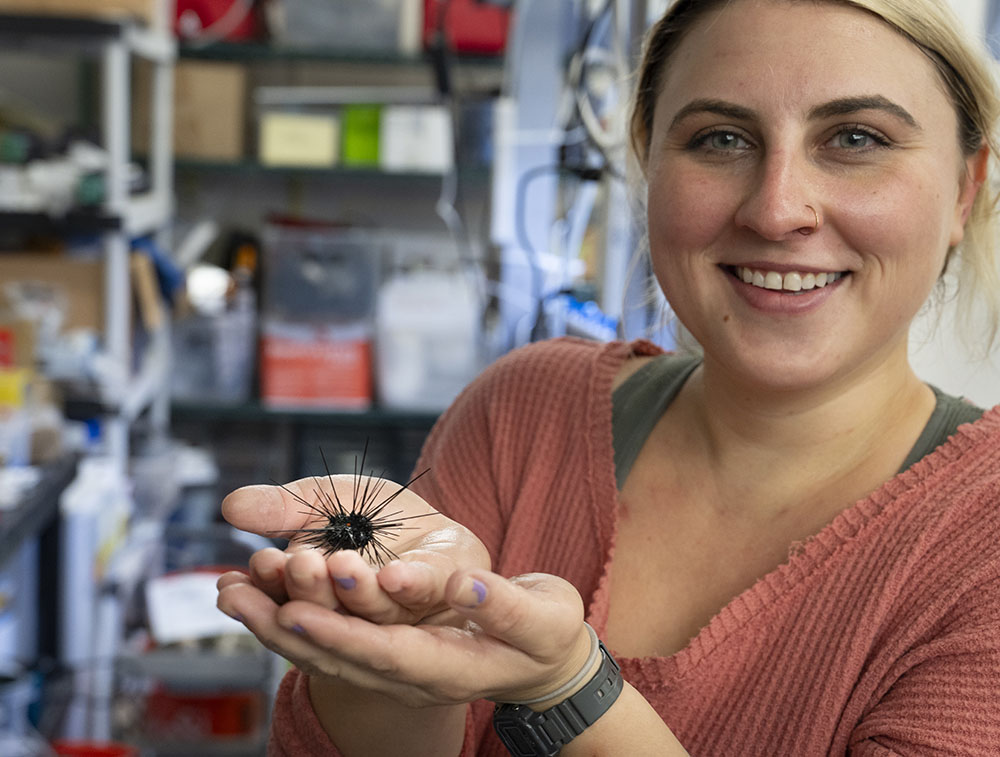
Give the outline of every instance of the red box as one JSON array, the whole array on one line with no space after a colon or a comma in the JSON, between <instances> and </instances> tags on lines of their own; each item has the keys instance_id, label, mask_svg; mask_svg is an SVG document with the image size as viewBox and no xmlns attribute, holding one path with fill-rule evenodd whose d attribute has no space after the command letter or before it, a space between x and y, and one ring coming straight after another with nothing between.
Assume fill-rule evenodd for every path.
<instances>
[{"instance_id":1,"label":"red box","mask_svg":"<svg viewBox=\"0 0 1000 757\"><path fill-rule=\"evenodd\" d=\"M440 0L424 0L424 17L423 38L426 47L433 47L437 31L441 28L442 14L447 7L443 28L450 48L461 53L486 54L502 54L505 49L511 13L509 9L473 0L451 0L447 3Z\"/></svg>"},{"instance_id":2,"label":"red box","mask_svg":"<svg viewBox=\"0 0 1000 757\"><path fill-rule=\"evenodd\" d=\"M351 410L364 410L370 407L373 399L372 352L370 335L358 329L339 329L287 324L269 325L265 323L262 327L260 351L260 393L263 404L274 407Z\"/></svg>"},{"instance_id":3,"label":"red box","mask_svg":"<svg viewBox=\"0 0 1000 757\"><path fill-rule=\"evenodd\" d=\"M144 728L148 737L166 740L191 742L230 739L234 737L256 735L264 726L265 711L264 694L258 690L238 691L210 694L180 693L159 689L150 693L147 699Z\"/></svg>"},{"instance_id":4,"label":"red box","mask_svg":"<svg viewBox=\"0 0 1000 757\"><path fill-rule=\"evenodd\" d=\"M251 2L245 12L240 6L242 0L176 0L175 11L175 32L180 39L196 39L202 36L214 38L222 32L222 38L228 41L253 41L262 38L262 30L258 15L258 2Z\"/></svg>"}]
</instances>

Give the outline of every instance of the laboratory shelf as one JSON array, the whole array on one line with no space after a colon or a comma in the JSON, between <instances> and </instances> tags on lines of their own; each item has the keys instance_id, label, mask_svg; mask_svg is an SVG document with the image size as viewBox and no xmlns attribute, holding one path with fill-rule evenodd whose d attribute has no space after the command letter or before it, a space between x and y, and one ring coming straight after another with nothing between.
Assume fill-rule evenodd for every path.
<instances>
[{"instance_id":1,"label":"laboratory shelf","mask_svg":"<svg viewBox=\"0 0 1000 757\"><path fill-rule=\"evenodd\" d=\"M144 236L162 227L172 215L172 201L160 194L147 193L136 196L129 201L123 214L111 214L99 209L86 209L72 210L64 214L54 214L38 211L0 211L0 227L9 232L59 235L91 234L113 231L123 231L132 237Z\"/></svg>"},{"instance_id":2,"label":"laboratory shelf","mask_svg":"<svg viewBox=\"0 0 1000 757\"><path fill-rule=\"evenodd\" d=\"M341 47L322 47L259 43L220 43L200 46L182 43L178 51L179 56L183 58L251 63L256 62L283 61L324 62L342 64L359 63L363 64L408 65L426 63L428 59L426 53L405 53L395 50L352 50ZM500 70L503 66L503 56L463 55L454 56L455 64L466 67L478 66Z\"/></svg>"},{"instance_id":3,"label":"laboratory shelf","mask_svg":"<svg viewBox=\"0 0 1000 757\"><path fill-rule=\"evenodd\" d=\"M165 648L152 650L140 654L130 653L120 654L115 662L121 674L148 676L173 689L189 691L251 688L259 686L271 676L270 668L274 663L274 656L262 649L258 654L244 652L233 654L227 654L217 651L188 651Z\"/></svg>"},{"instance_id":4,"label":"laboratory shelf","mask_svg":"<svg viewBox=\"0 0 1000 757\"><path fill-rule=\"evenodd\" d=\"M122 229L122 218L101 212L73 211L63 215L54 215L43 212L0 211L0 225L5 231L38 234L68 235L97 233Z\"/></svg>"},{"instance_id":5,"label":"laboratory shelf","mask_svg":"<svg viewBox=\"0 0 1000 757\"><path fill-rule=\"evenodd\" d=\"M213 421L290 422L315 425L365 427L430 429L440 414L432 411L412 411L376 408L360 412L354 411L280 408L270 407L258 402L232 404L181 402L174 401L171 406L172 416L177 419Z\"/></svg>"},{"instance_id":6,"label":"laboratory shelf","mask_svg":"<svg viewBox=\"0 0 1000 757\"><path fill-rule=\"evenodd\" d=\"M386 171L374 166L370 167L337 166L327 167L274 166L266 165L254 160L246 160L230 162L189 159L180 159L175 161L175 171L187 173L217 173L222 174L298 176L350 180L409 183L428 182L439 182L444 174L438 172L396 171ZM473 181L480 180L485 183L489 180L489 170L487 166L471 167L463 165L460 170L463 177Z\"/></svg>"},{"instance_id":7,"label":"laboratory shelf","mask_svg":"<svg viewBox=\"0 0 1000 757\"><path fill-rule=\"evenodd\" d=\"M57 518L59 498L62 492L74 478L78 461L77 455L67 455L59 459L41 466L41 476L39 481L14 508L0 512L0 568L18 551L24 541L42 533Z\"/></svg>"},{"instance_id":8,"label":"laboratory shelf","mask_svg":"<svg viewBox=\"0 0 1000 757\"><path fill-rule=\"evenodd\" d=\"M68 16L0 13L0 36L16 45L23 45L41 49L57 46L62 49L69 45L83 51L93 48L94 44L123 41L134 54L152 61L169 62L177 56L177 46L171 35L163 31L147 28L125 16L105 19Z\"/></svg>"}]
</instances>

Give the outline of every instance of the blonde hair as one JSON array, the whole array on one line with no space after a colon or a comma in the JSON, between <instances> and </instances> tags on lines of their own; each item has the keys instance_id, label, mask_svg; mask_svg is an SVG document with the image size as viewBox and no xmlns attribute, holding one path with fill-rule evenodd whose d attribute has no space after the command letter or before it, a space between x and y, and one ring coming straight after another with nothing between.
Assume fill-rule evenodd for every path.
<instances>
[{"instance_id":1,"label":"blonde hair","mask_svg":"<svg viewBox=\"0 0 1000 757\"><path fill-rule=\"evenodd\" d=\"M1000 118L1000 99L987 52L969 38L944 0L783 0L787 2L827 3L851 6L873 14L905 36L933 62L954 105L959 125L958 141L965 158L975 154L983 145L990 151L987 178L979 191L965 225L964 240L948 253L945 271L956 269L958 325L971 352L987 355L1000 329L1000 273L997 266L997 216L998 188L996 182L999 157L995 122ZM703 15L731 0L678 0L648 32L640 64L629 121L629 136L632 150L641 167L646 163L656 102L666 65L688 31ZM976 319L977 303L983 304L983 320ZM985 342L974 338L984 334L975 324L985 325Z\"/></svg>"}]
</instances>

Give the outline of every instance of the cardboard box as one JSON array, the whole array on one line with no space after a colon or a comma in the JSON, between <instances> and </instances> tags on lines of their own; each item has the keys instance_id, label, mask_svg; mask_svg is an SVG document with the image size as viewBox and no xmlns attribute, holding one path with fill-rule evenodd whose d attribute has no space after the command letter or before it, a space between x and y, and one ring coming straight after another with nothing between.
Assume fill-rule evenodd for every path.
<instances>
[{"instance_id":1,"label":"cardboard box","mask_svg":"<svg viewBox=\"0 0 1000 757\"><path fill-rule=\"evenodd\" d=\"M80 260L62 255L43 253L2 253L0 257L0 281L6 285L15 282L24 282L34 286L50 290L54 299L61 300L65 307L63 329L87 328L102 332L104 324L104 271L102 262L95 260Z\"/></svg>"},{"instance_id":2,"label":"cardboard box","mask_svg":"<svg viewBox=\"0 0 1000 757\"><path fill-rule=\"evenodd\" d=\"M152 25L156 21L158 7L163 0L0 0L0 13L13 13L92 18L136 18Z\"/></svg>"},{"instance_id":3,"label":"cardboard box","mask_svg":"<svg viewBox=\"0 0 1000 757\"><path fill-rule=\"evenodd\" d=\"M238 63L179 60L175 66L173 140L174 155L178 158L232 162L241 161L245 155L245 140L247 81L247 69ZM137 154L148 154L151 131L151 67L147 64L136 65L133 79L132 144Z\"/></svg>"},{"instance_id":4,"label":"cardboard box","mask_svg":"<svg viewBox=\"0 0 1000 757\"><path fill-rule=\"evenodd\" d=\"M324 328L305 325L264 323L261 330L260 361L260 387L261 401L270 407L345 410L365 410L371 406L373 395L371 338L367 328L347 329Z\"/></svg>"},{"instance_id":5,"label":"cardboard box","mask_svg":"<svg viewBox=\"0 0 1000 757\"><path fill-rule=\"evenodd\" d=\"M34 367L36 338L34 324L29 321L17 319L10 319L0 316L0 369L25 368L30 368Z\"/></svg>"}]
</instances>

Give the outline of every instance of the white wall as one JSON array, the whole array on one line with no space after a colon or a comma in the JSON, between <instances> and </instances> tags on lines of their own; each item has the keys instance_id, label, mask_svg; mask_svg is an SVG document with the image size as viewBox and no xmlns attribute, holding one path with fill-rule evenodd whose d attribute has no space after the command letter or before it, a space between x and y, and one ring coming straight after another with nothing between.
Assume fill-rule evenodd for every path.
<instances>
[{"instance_id":1,"label":"white wall","mask_svg":"<svg viewBox=\"0 0 1000 757\"><path fill-rule=\"evenodd\" d=\"M983 29L983 22L987 4L987 0L950 0L951 5L957 14L971 31L977 34L981 34Z\"/></svg>"},{"instance_id":2,"label":"white wall","mask_svg":"<svg viewBox=\"0 0 1000 757\"><path fill-rule=\"evenodd\" d=\"M1000 403L1000 345L996 346L987 360L975 360L968 355L955 329L955 309L953 305L946 305L940 308L932 308L917 320L911 341L911 351L914 367L921 377L950 393L965 396L979 404L988 407ZM982 37L988 0L951 0L952 6L971 32Z\"/></svg>"}]
</instances>

